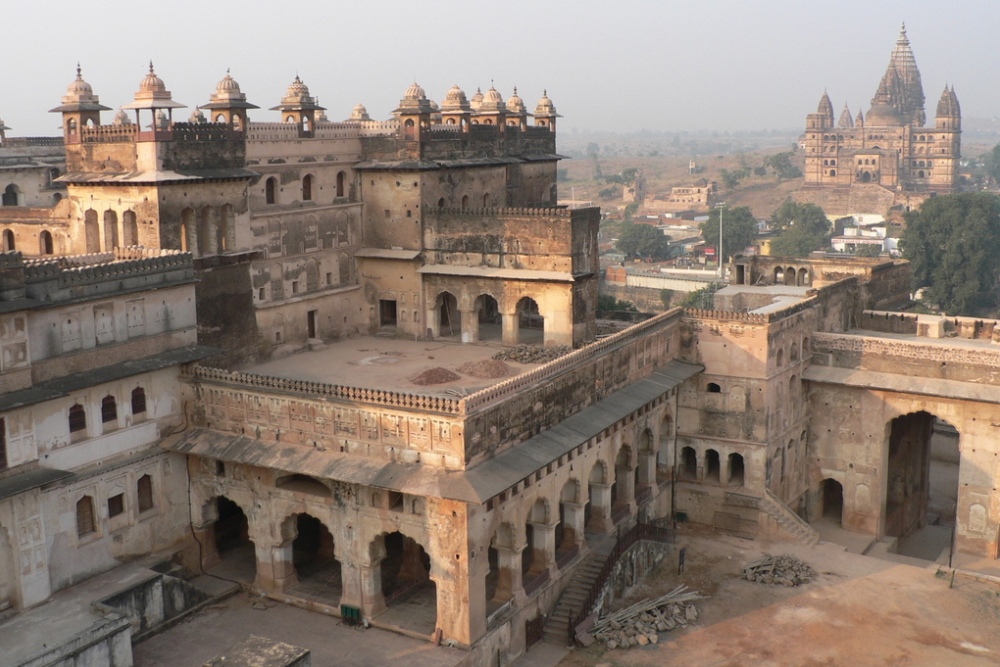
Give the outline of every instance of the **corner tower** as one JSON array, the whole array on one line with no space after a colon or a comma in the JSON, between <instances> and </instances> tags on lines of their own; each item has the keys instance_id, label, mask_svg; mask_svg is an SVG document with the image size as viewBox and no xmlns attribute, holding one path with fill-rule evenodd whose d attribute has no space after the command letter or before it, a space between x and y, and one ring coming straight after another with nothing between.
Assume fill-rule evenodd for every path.
<instances>
[{"instance_id":1,"label":"corner tower","mask_svg":"<svg viewBox=\"0 0 1000 667\"><path fill-rule=\"evenodd\" d=\"M62 126L65 143L80 143L81 127L95 127L100 125L100 112L111 108L100 104L98 96L93 92L92 86L82 78L81 68L78 62L76 73L76 78L68 87L66 94L62 98L62 104L50 110L51 113L62 113Z\"/></svg>"}]
</instances>

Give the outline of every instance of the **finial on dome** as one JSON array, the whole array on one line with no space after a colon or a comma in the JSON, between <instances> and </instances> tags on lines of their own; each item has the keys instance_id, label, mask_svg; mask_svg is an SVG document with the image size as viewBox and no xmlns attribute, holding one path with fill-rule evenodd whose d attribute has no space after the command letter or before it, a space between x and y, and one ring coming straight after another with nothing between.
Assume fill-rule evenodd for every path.
<instances>
[{"instance_id":1,"label":"finial on dome","mask_svg":"<svg viewBox=\"0 0 1000 667\"><path fill-rule=\"evenodd\" d=\"M154 68L152 60L150 58L149 65L149 73L152 74L154 73Z\"/></svg>"},{"instance_id":2,"label":"finial on dome","mask_svg":"<svg viewBox=\"0 0 1000 667\"><path fill-rule=\"evenodd\" d=\"M82 74L81 65L79 61L78 61L76 70L77 72L77 78L78 80L82 80Z\"/></svg>"}]
</instances>

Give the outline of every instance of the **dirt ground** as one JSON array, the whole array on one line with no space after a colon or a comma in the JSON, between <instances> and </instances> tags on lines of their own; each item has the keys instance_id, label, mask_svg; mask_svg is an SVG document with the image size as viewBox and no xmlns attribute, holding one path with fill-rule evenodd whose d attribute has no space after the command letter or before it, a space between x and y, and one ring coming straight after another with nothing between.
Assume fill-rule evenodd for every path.
<instances>
[{"instance_id":1,"label":"dirt ground","mask_svg":"<svg viewBox=\"0 0 1000 667\"><path fill-rule=\"evenodd\" d=\"M595 646L570 652L559 667L627 667L645 665L689 665L703 667L759 667L906 666L974 667L1000 664L1000 585L958 576L954 581L930 562L926 569L847 553L839 546L824 543L813 547L798 544L743 540L689 527L678 537L678 547L686 546L686 572L677 576L677 550L670 553L654 574L615 608L646 598L661 595L683 583L709 597L696 603L701 615L696 624L685 629L661 634L659 645L609 651ZM790 554L810 564L819 576L811 583L793 588L752 583L738 578L742 567L764 554Z\"/></svg>"}]
</instances>

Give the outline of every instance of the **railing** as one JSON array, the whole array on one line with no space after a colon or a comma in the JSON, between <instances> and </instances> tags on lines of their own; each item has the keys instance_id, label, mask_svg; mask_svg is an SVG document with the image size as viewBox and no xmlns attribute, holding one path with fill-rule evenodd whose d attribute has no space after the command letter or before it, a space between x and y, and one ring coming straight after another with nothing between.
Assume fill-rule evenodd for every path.
<instances>
[{"instance_id":1,"label":"railing","mask_svg":"<svg viewBox=\"0 0 1000 667\"><path fill-rule=\"evenodd\" d=\"M621 557L633 546L640 541L649 541L667 544L672 544L676 538L674 532L671 528L653 523L637 523L633 528L623 535L619 534L616 543L592 585L587 597L577 615L571 617L570 628L576 628L592 611L597 602L601 592L609 580L613 571Z\"/></svg>"},{"instance_id":2,"label":"railing","mask_svg":"<svg viewBox=\"0 0 1000 667\"><path fill-rule=\"evenodd\" d=\"M573 547L562 553L557 553L556 563L557 569L561 570L579 554L579 545L574 545Z\"/></svg>"},{"instance_id":3,"label":"railing","mask_svg":"<svg viewBox=\"0 0 1000 667\"><path fill-rule=\"evenodd\" d=\"M732 492L725 492L724 504L755 509L759 509L761 498Z\"/></svg>"},{"instance_id":4,"label":"railing","mask_svg":"<svg viewBox=\"0 0 1000 667\"><path fill-rule=\"evenodd\" d=\"M526 595L530 596L535 591L541 587L545 583L550 579L548 570L546 570L522 585Z\"/></svg>"}]
</instances>

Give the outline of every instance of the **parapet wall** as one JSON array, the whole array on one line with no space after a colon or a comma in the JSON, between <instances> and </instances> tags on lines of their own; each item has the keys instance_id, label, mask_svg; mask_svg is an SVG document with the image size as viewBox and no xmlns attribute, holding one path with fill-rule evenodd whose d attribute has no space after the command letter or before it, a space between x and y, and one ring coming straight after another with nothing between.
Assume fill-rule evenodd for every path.
<instances>
[{"instance_id":1,"label":"parapet wall","mask_svg":"<svg viewBox=\"0 0 1000 667\"><path fill-rule=\"evenodd\" d=\"M24 281L28 297L50 302L85 296L93 296L144 287L161 286L194 280L193 259L191 253L172 250L159 250L134 247L117 249L113 252L51 258L22 260ZM9 262L8 256L15 253L1 255L4 261Z\"/></svg>"},{"instance_id":2,"label":"parapet wall","mask_svg":"<svg viewBox=\"0 0 1000 667\"><path fill-rule=\"evenodd\" d=\"M862 313L858 328L870 331L932 337L941 337L936 335L930 335L929 329L940 332L943 336L1000 343L1000 320L963 317L949 317L887 311L867 310Z\"/></svg>"}]
</instances>

